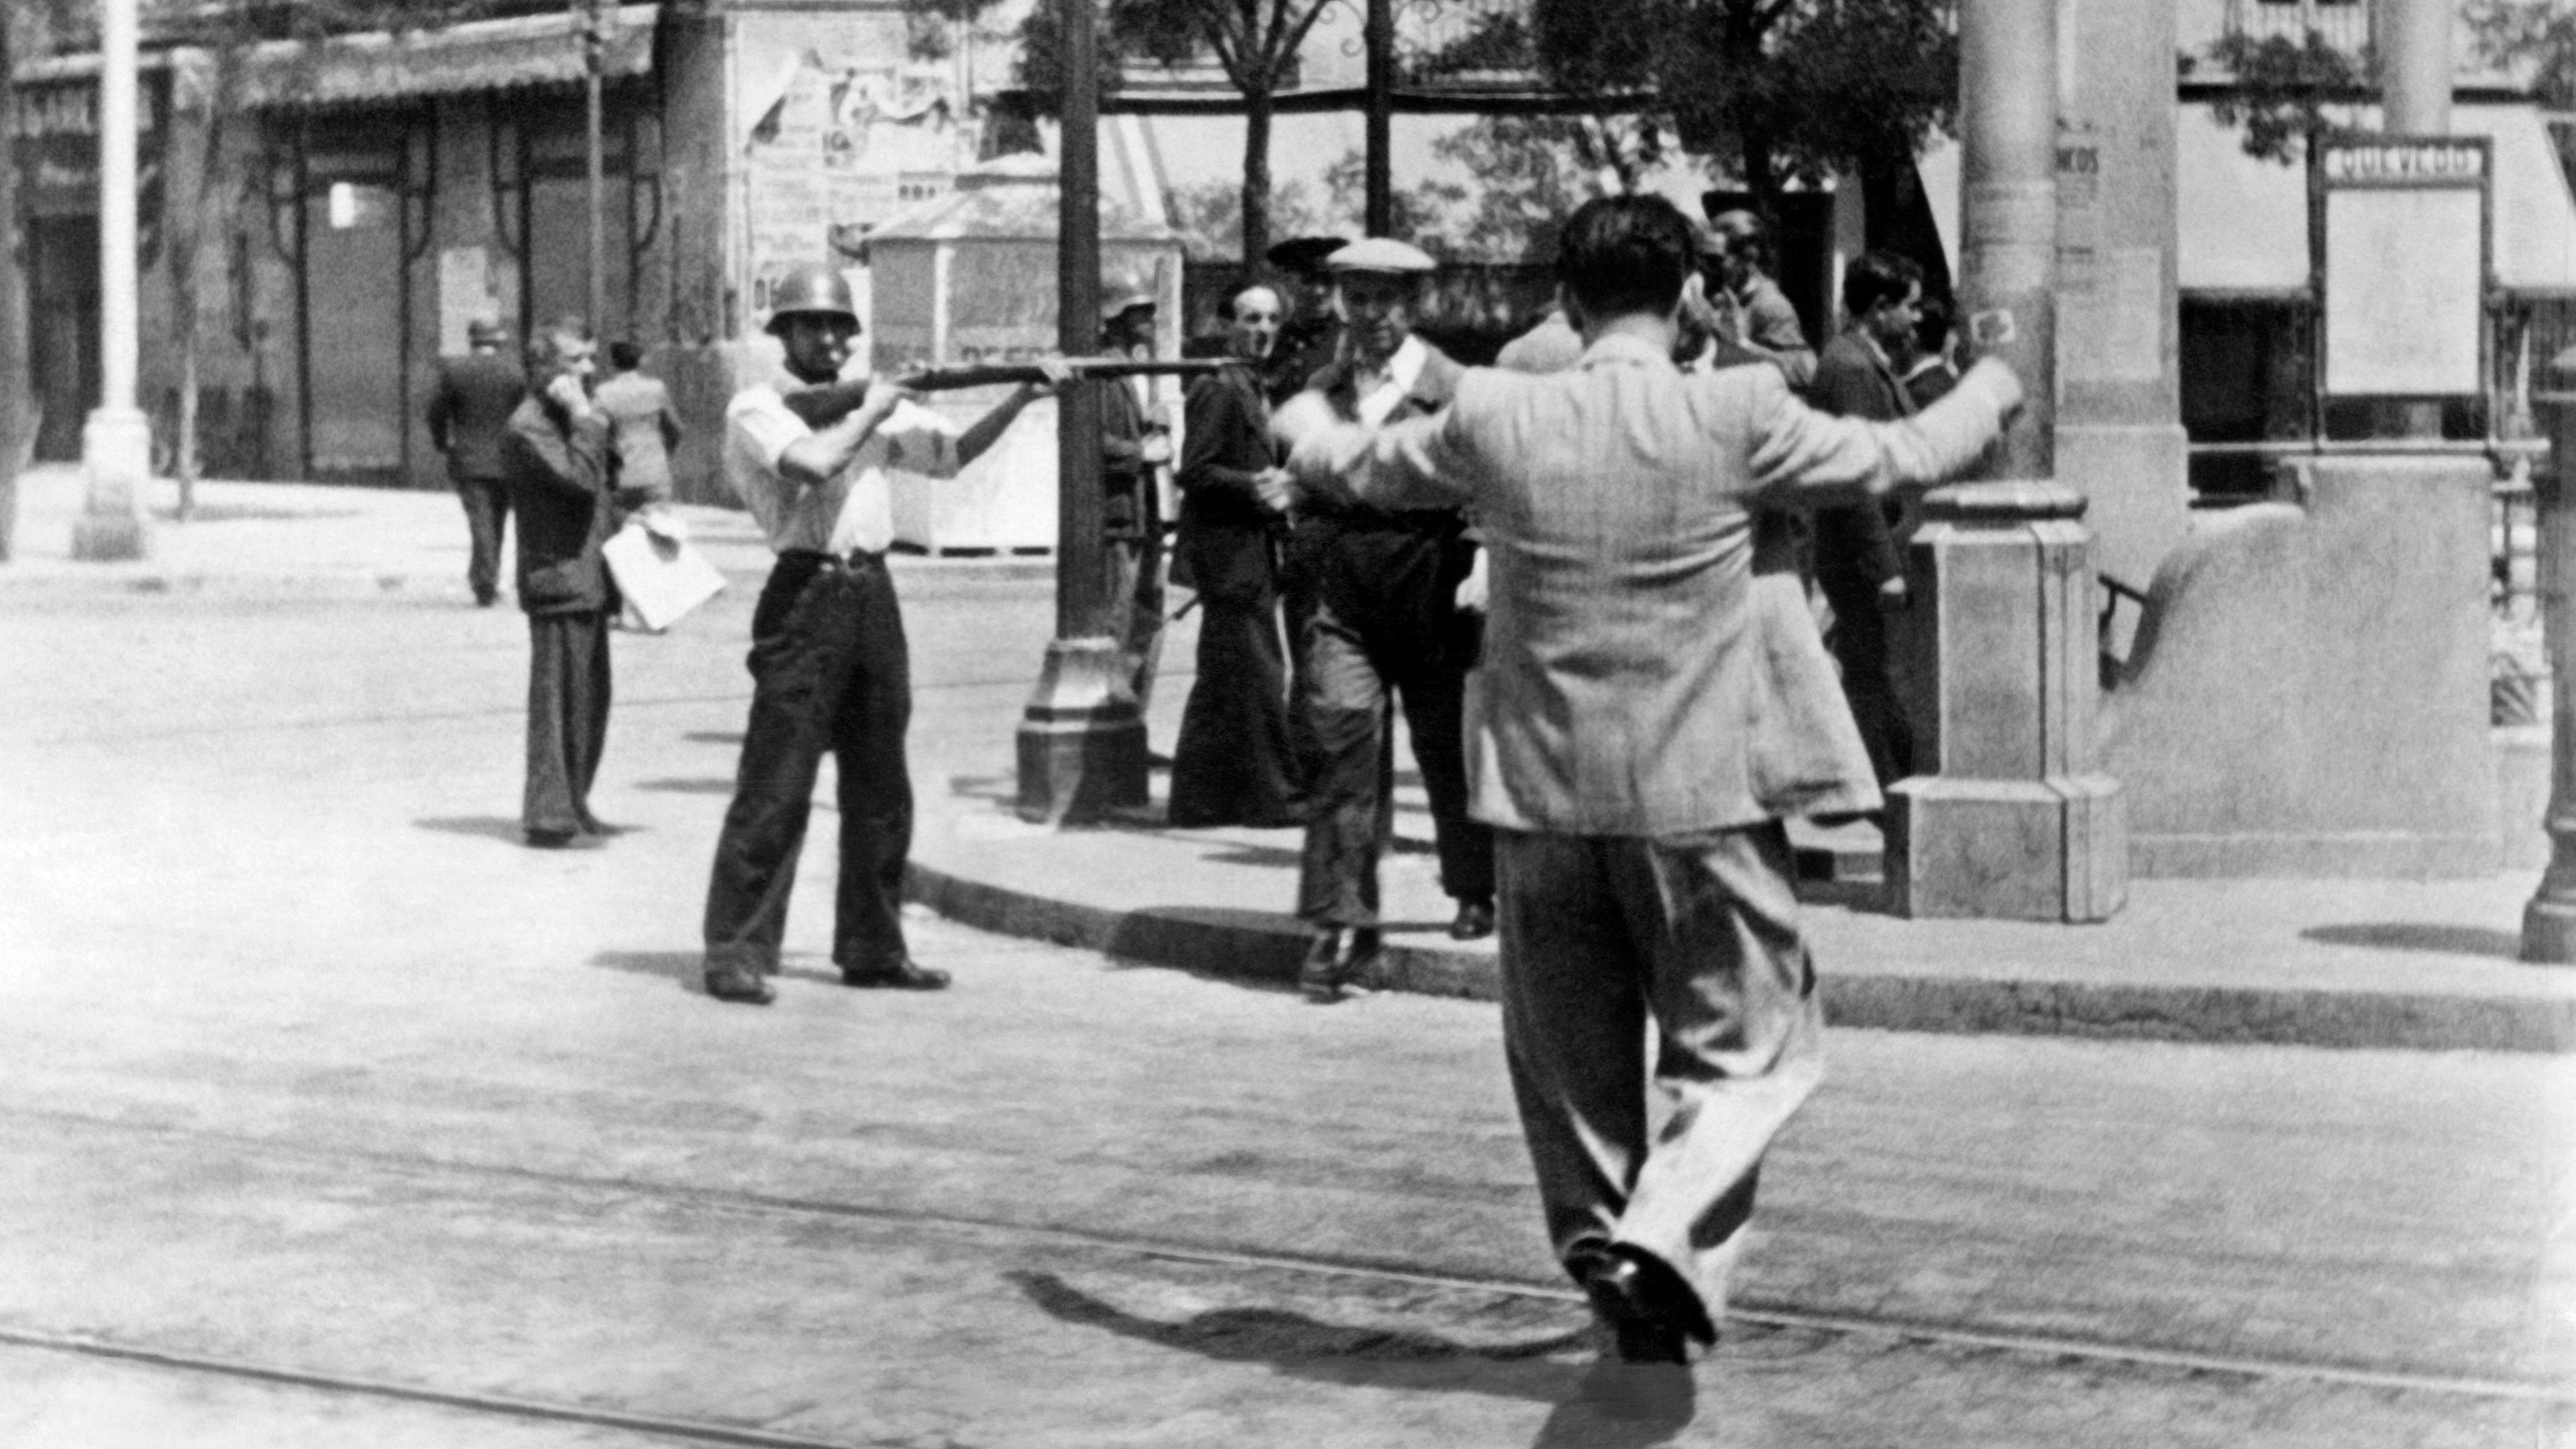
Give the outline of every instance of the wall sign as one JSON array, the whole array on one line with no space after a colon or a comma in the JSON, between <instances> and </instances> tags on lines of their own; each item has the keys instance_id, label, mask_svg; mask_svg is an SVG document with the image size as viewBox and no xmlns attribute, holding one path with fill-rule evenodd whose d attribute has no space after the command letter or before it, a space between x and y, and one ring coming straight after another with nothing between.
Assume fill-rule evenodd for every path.
<instances>
[{"instance_id":1,"label":"wall sign","mask_svg":"<svg viewBox=\"0 0 2576 1449\"><path fill-rule=\"evenodd\" d=\"M2335 396L2441 397L2479 394L2484 390L2487 354L2485 329L2491 248L2492 142L2484 136L2378 136L2328 142L2320 154L2313 203L2321 213L2325 392Z\"/></svg>"}]
</instances>

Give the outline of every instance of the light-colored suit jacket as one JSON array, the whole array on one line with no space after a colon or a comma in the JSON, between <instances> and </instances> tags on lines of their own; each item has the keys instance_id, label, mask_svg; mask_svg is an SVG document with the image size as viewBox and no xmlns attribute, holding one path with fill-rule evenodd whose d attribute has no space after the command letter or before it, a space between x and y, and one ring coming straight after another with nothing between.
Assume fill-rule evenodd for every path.
<instances>
[{"instance_id":1,"label":"light-colored suit jacket","mask_svg":"<svg viewBox=\"0 0 2576 1449\"><path fill-rule=\"evenodd\" d=\"M1830 417L1796 400L1775 368L1743 367L1686 375L1643 339L1614 334L1592 344L1575 370L1541 377L1474 369L1442 414L1372 429L1333 420L1301 399L1282 410L1274 430L1295 441L1289 465L1302 479L1393 507L1462 502L1476 510L1492 558L1485 656L1466 726L1474 814L1506 829L1660 838L1757 824L1789 811L1822 811L1821 793L1843 790L1849 809L1877 803L1868 782L1846 780L1829 726L1848 719L1812 631L1761 627L1753 584L1754 510L1853 501L1902 484L1934 484L1967 468L1997 433L2020 388L2001 364L1980 364L1951 396L1914 418L1892 424Z\"/></svg>"}]
</instances>

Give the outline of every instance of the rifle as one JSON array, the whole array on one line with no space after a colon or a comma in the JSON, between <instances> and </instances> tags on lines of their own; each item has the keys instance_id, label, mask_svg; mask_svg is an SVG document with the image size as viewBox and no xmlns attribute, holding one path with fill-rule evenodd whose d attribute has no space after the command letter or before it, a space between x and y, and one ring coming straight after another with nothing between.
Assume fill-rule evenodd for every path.
<instances>
[{"instance_id":1,"label":"rifle","mask_svg":"<svg viewBox=\"0 0 2576 1449\"><path fill-rule=\"evenodd\" d=\"M897 385L911 392L938 392L1005 384L1042 383L1047 374L1035 363L1002 363L926 368L896 377ZM1201 376L1229 367L1248 367L1252 364L1238 359L1136 359L1121 357L1073 357L1060 360L1079 379L1151 375ZM819 430L841 420L862 404L871 380L856 379L817 385L785 394L784 403L809 426Z\"/></svg>"}]
</instances>

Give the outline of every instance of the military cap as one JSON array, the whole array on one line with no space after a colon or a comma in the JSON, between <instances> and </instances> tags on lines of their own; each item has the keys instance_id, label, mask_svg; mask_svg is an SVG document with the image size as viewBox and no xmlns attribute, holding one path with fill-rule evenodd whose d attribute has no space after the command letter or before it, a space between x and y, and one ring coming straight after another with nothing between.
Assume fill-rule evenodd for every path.
<instances>
[{"instance_id":1,"label":"military cap","mask_svg":"<svg viewBox=\"0 0 2576 1449\"><path fill-rule=\"evenodd\" d=\"M1320 270L1326 258L1348 245L1345 239L1337 236L1318 235L1294 238L1282 241L1268 248L1264 255L1272 265L1292 272L1309 273Z\"/></svg>"}]
</instances>

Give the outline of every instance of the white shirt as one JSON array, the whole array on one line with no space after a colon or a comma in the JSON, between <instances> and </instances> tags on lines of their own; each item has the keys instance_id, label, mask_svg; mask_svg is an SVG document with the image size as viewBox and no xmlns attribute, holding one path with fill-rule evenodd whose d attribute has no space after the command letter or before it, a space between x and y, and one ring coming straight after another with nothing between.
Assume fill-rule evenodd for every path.
<instances>
[{"instance_id":1,"label":"white shirt","mask_svg":"<svg viewBox=\"0 0 2576 1449\"><path fill-rule=\"evenodd\" d=\"M815 431L786 406L782 392L803 385L785 378L743 389L728 404L723 462L728 484L759 524L773 551L808 550L844 555L854 551L881 552L893 541L892 474L907 473L939 479L956 475L956 427L940 415L907 400L898 404L842 469L820 486L803 487L785 478L779 465L786 448Z\"/></svg>"}]
</instances>

